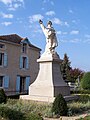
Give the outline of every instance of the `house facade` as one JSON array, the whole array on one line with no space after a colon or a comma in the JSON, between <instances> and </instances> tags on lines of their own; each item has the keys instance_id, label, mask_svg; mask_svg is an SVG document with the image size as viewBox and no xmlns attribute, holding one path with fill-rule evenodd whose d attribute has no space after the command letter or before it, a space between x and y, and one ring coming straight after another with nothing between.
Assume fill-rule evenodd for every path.
<instances>
[{"instance_id":1,"label":"house facade","mask_svg":"<svg viewBox=\"0 0 90 120\"><path fill-rule=\"evenodd\" d=\"M40 49L37 47L31 44L28 38L22 38L19 36L15 34L10 34L12 35L8 35L0 36L0 88L3 88L5 91L7 95L22 94L27 92L30 84L33 83L38 73L39 67L37 60L40 56Z\"/></svg>"}]
</instances>

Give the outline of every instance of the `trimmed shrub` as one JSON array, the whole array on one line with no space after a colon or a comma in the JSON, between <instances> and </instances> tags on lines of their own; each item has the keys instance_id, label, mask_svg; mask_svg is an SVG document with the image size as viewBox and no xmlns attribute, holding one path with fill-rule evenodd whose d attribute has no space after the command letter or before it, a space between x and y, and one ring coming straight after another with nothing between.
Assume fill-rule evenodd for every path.
<instances>
[{"instance_id":1,"label":"trimmed shrub","mask_svg":"<svg viewBox=\"0 0 90 120\"><path fill-rule=\"evenodd\" d=\"M62 115L60 116L64 115L67 115L68 110L66 101L65 100L61 94L57 95L57 96L54 101L52 107L52 112L56 114L57 115Z\"/></svg>"},{"instance_id":2,"label":"trimmed shrub","mask_svg":"<svg viewBox=\"0 0 90 120\"><path fill-rule=\"evenodd\" d=\"M3 89L0 89L0 103L6 103L7 95L6 97L5 93Z\"/></svg>"},{"instance_id":3,"label":"trimmed shrub","mask_svg":"<svg viewBox=\"0 0 90 120\"><path fill-rule=\"evenodd\" d=\"M86 72L88 73L85 73L81 81L81 86L83 89L90 90L90 72Z\"/></svg>"}]
</instances>

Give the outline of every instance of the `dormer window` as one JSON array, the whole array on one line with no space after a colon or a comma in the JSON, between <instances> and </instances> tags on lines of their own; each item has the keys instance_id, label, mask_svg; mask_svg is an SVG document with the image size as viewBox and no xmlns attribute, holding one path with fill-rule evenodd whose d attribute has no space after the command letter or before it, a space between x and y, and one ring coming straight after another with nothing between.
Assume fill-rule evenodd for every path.
<instances>
[{"instance_id":1,"label":"dormer window","mask_svg":"<svg viewBox=\"0 0 90 120\"><path fill-rule=\"evenodd\" d=\"M28 44L24 43L22 45L22 52L25 53L26 53L27 49L27 45Z\"/></svg>"}]
</instances>

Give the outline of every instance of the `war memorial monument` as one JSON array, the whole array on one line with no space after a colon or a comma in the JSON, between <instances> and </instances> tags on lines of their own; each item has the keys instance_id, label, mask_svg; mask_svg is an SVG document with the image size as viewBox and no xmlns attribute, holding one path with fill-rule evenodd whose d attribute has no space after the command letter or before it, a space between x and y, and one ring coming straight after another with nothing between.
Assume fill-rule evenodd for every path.
<instances>
[{"instance_id":1,"label":"war memorial monument","mask_svg":"<svg viewBox=\"0 0 90 120\"><path fill-rule=\"evenodd\" d=\"M69 96L70 94L70 88L64 81L62 77L60 69L60 65L61 61L59 56L57 52L56 53L55 49L58 45L57 37L56 36L56 32L52 26L52 22L50 21L48 21L47 26L46 28L43 24L43 21L41 20L39 20L40 25L44 34L46 38L46 42L45 51L37 61L38 62L40 67L38 75L36 79L29 87L29 95L23 96L20 98L25 99L38 101L53 102L55 98L59 93L63 95L64 96Z\"/></svg>"}]
</instances>

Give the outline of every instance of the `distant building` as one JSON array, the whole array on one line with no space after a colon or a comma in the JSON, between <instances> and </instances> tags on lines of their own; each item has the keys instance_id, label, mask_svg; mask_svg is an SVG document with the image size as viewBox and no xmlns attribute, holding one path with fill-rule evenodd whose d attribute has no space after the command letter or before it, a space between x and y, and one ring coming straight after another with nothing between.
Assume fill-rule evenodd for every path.
<instances>
[{"instance_id":1,"label":"distant building","mask_svg":"<svg viewBox=\"0 0 90 120\"><path fill-rule=\"evenodd\" d=\"M38 73L39 67L37 60L40 56L40 48L36 47L37 46L32 45L28 39L29 38L22 38L16 34L12 34L10 35L6 35L0 36L0 88L4 88L5 92L9 95L16 94L22 94L27 92L30 84L34 81Z\"/></svg>"}]
</instances>

